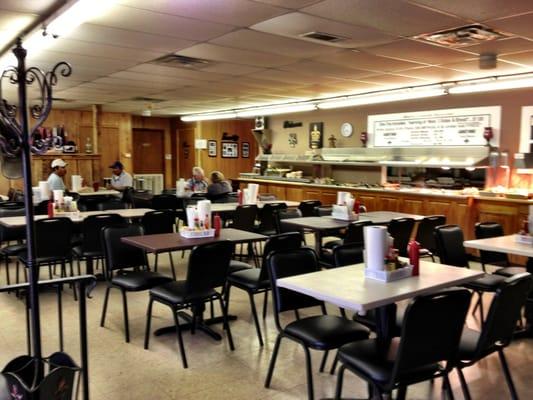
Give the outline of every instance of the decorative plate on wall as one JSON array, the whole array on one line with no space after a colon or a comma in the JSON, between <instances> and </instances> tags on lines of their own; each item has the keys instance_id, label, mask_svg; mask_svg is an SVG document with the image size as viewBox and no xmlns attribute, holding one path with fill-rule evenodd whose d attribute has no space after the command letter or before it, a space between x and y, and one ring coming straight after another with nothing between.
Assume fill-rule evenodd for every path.
<instances>
[{"instance_id":1,"label":"decorative plate on wall","mask_svg":"<svg viewBox=\"0 0 533 400\"><path fill-rule=\"evenodd\" d=\"M351 123L346 122L341 125L340 133L341 132L342 137L349 137L351 136L353 132L353 127Z\"/></svg>"}]
</instances>

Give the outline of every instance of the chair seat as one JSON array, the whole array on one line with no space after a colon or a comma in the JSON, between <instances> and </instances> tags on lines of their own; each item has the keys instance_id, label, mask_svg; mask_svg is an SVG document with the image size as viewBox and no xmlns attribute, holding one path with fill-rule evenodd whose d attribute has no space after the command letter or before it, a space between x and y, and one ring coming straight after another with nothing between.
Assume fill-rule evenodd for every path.
<instances>
[{"instance_id":1,"label":"chair seat","mask_svg":"<svg viewBox=\"0 0 533 400\"><path fill-rule=\"evenodd\" d=\"M421 248L419 251L419 257L431 257L433 256L433 252L430 250L426 248Z\"/></svg>"},{"instance_id":2,"label":"chair seat","mask_svg":"<svg viewBox=\"0 0 533 400\"><path fill-rule=\"evenodd\" d=\"M304 342L309 347L322 350L332 349L337 348L346 343L356 340L366 339L369 335L369 330L360 324L343 318L338 316L326 315L319 315L294 321L288 324L284 329L285 333Z\"/></svg>"},{"instance_id":3,"label":"chair seat","mask_svg":"<svg viewBox=\"0 0 533 400\"><path fill-rule=\"evenodd\" d=\"M230 262L228 270L228 274L234 273L243 270L248 269L252 269L252 266L249 264L241 261L235 260L230 260Z\"/></svg>"},{"instance_id":4,"label":"chair seat","mask_svg":"<svg viewBox=\"0 0 533 400\"><path fill-rule=\"evenodd\" d=\"M197 292L191 297L186 291L186 281L172 281L153 288L150 291L150 296L156 300L158 300L168 304L180 304L192 302L192 301L205 299L213 296L218 293L213 289L203 292Z\"/></svg>"},{"instance_id":5,"label":"chair seat","mask_svg":"<svg viewBox=\"0 0 533 400\"><path fill-rule=\"evenodd\" d=\"M72 256L68 255L63 257L59 256L45 257L38 257L33 261L37 265L55 263L66 261L64 262L71 260L71 257ZM27 253L25 252L21 252L18 256L20 261L24 264L27 265Z\"/></svg>"},{"instance_id":6,"label":"chair seat","mask_svg":"<svg viewBox=\"0 0 533 400\"><path fill-rule=\"evenodd\" d=\"M149 289L166 283L172 281L172 278L150 271L124 271L118 274L111 279L111 283L128 291L140 291Z\"/></svg>"},{"instance_id":7,"label":"chair seat","mask_svg":"<svg viewBox=\"0 0 533 400\"><path fill-rule=\"evenodd\" d=\"M85 258L83 257L94 258L103 257L103 252L101 251L94 251L84 252L82 246L80 245L81 246L77 246L72 249L74 254L77 258Z\"/></svg>"},{"instance_id":8,"label":"chair seat","mask_svg":"<svg viewBox=\"0 0 533 400\"><path fill-rule=\"evenodd\" d=\"M1 253L7 256L15 256L20 255L18 254L27 250L27 246L24 244L15 244L17 245L13 245L7 246L5 247L0 250Z\"/></svg>"},{"instance_id":9,"label":"chair seat","mask_svg":"<svg viewBox=\"0 0 533 400\"><path fill-rule=\"evenodd\" d=\"M470 289L479 291L492 292L496 290L501 284L505 279L505 277L500 275L486 274L484 276L474 281L468 283L462 286Z\"/></svg>"},{"instance_id":10,"label":"chair seat","mask_svg":"<svg viewBox=\"0 0 533 400\"><path fill-rule=\"evenodd\" d=\"M510 277L514 275L522 273L527 272L525 268L523 267L515 266L511 266L513 267L507 267L499 269L498 270L494 272L494 274L499 275L506 277Z\"/></svg>"},{"instance_id":11,"label":"chair seat","mask_svg":"<svg viewBox=\"0 0 533 400\"><path fill-rule=\"evenodd\" d=\"M331 249L331 250L335 247L343 244L344 243L343 239L337 239L339 240L334 240L326 242L323 246L323 248L327 249Z\"/></svg>"},{"instance_id":12,"label":"chair seat","mask_svg":"<svg viewBox=\"0 0 533 400\"><path fill-rule=\"evenodd\" d=\"M459 360L469 360L473 358L476 354L477 346L480 336L480 332L474 330L466 327L463 330L460 342L459 349Z\"/></svg>"},{"instance_id":13,"label":"chair seat","mask_svg":"<svg viewBox=\"0 0 533 400\"><path fill-rule=\"evenodd\" d=\"M270 283L268 279L261 281L259 281L261 270L258 268L248 269L242 270L232 273L228 276L228 280L232 285L253 291L256 290L270 288Z\"/></svg>"},{"instance_id":14,"label":"chair seat","mask_svg":"<svg viewBox=\"0 0 533 400\"><path fill-rule=\"evenodd\" d=\"M391 381L394 361L390 356L388 351L379 340L373 339L350 343L345 345L340 348L338 354L340 360L354 370L359 372L361 375L369 377L374 381L384 383ZM418 380L415 378L430 376L439 370L439 364L430 364L415 370L404 370L399 373L408 379Z\"/></svg>"}]
</instances>

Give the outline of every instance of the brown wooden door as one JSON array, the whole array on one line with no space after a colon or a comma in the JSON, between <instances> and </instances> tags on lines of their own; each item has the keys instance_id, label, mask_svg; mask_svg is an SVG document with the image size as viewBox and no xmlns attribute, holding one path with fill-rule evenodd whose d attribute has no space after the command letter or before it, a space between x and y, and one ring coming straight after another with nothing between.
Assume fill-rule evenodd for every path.
<instances>
[{"instance_id":1,"label":"brown wooden door","mask_svg":"<svg viewBox=\"0 0 533 400\"><path fill-rule=\"evenodd\" d=\"M164 130L159 130L133 129L133 172L139 174L145 174L164 173Z\"/></svg>"},{"instance_id":2,"label":"brown wooden door","mask_svg":"<svg viewBox=\"0 0 533 400\"><path fill-rule=\"evenodd\" d=\"M192 169L195 165L195 151L194 147L195 135L194 128L186 128L182 129L179 129L178 136L178 140L179 144L178 148L179 176L186 179L190 178L192 175Z\"/></svg>"}]
</instances>

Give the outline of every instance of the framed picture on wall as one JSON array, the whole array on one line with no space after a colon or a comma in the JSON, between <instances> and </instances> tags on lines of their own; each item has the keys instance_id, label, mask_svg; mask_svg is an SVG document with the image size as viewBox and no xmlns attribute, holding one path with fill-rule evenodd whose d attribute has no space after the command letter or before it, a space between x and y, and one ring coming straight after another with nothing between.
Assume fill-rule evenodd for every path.
<instances>
[{"instance_id":1,"label":"framed picture on wall","mask_svg":"<svg viewBox=\"0 0 533 400\"><path fill-rule=\"evenodd\" d=\"M241 152L242 158L249 158L250 147L249 142L242 142L242 147Z\"/></svg>"},{"instance_id":2,"label":"framed picture on wall","mask_svg":"<svg viewBox=\"0 0 533 400\"><path fill-rule=\"evenodd\" d=\"M238 158L238 143L236 142L222 142L221 152L223 158Z\"/></svg>"},{"instance_id":3,"label":"framed picture on wall","mask_svg":"<svg viewBox=\"0 0 533 400\"><path fill-rule=\"evenodd\" d=\"M217 141L215 140L208 140L208 156L211 157L216 157L217 155Z\"/></svg>"}]
</instances>

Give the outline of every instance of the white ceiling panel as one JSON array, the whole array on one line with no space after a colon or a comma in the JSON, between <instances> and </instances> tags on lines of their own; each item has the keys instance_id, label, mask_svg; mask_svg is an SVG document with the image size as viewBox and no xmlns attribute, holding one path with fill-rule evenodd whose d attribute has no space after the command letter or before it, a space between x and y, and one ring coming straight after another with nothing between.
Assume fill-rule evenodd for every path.
<instances>
[{"instance_id":1,"label":"white ceiling panel","mask_svg":"<svg viewBox=\"0 0 533 400\"><path fill-rule=\"evenodd\" d=\"M190 85L190 80L180 78L164 76L160 75L146 74L136 72L126 71L119 71L108 76L111 78L115 78L127 80L137 81L141 81L151 83L163 84L181 86Z\"/></svg>"},{"instance_id":2,"label":"white ceiling panel","mask_svg":"<svg viewBox=\"0 0 533 400\"><path fill-rule=\"evenodd\" d=\"M303 9L304 12L326 18L359 26L373 27L387 33L404 36L409 36L451 28L463 25L465 21L458 18L409 3L403 0L378 0L374 1L362 0L327 0Z\"/></svg>"},{"instance_id":3,"label":"white ceiling panel","mask_svg":"<svg viewBox=\"0 0 533 400\"><path fill-rule=\"evenodd\" d=\"M140 64L128 69L128 71L149 74L159 75L193 80L208 81L225 79L227 75L209 72L199 71L192 69L170 67L153 64Z\"/></svg>"},{"instance_id":4,"label":"white ceiling panel","mask_svg":"<svg viewBox=\"0 0 533 400\"><path fill-rule=\"evenodd\" d=\"M243 75L252 73L256 73L265 69L262 68L239 64L218 62L218 63L213 64L206 67L202 68L202 71L208 72L212 72L220 74L225 74L235 76Z\"/></svg>"},{"instance_id":5,"label":"white ceiling panel","mask_svg":"<svg viewBox=\"0 0 533 400\"><path fill-rule=\"evenodd\" d=\"M424 79L432 82L453 81L453 80L470 79L475 76L465 71L453 70L455 69L433 66L426 67L420 67L406 70L402 71L402 75L416 77L414 78Z\"/></svg>"},{"instance_id":6,"label":"white ceiling panel","mask_svg":"<svg viewBox=\"0 0 533 400\"><path fill-rule=\"evenodd\" d=\"M121 4L132 7L167 14L187 17L202 20L237 26L248 26L262 20L267 19L286 12L286 10L269 5L242 0L152 0L148 1L144 0L118 0Z\"/></svg>"},{"instance_id":7,"label":"white ceiling panel","mask_svg":"<svg viewBox=\"0 0 533 400\"><path fill-rule=\"evenodd\" d=\"M170 36L193 40L207 40L231 31L235 29L233 26L177 16L117 5L113 7L110 12L91 21L92 23L107 26L154 34Z\"/></svg>"},{"instance_id":8,"label":"white ceiling panel","mask_svg":"<svg viewBox=\"0 0 533 400\"><path fill-rule=\"evenodd\" d=\"M52 51L46 51L33 56L29 54L28 57L28 62L32 64L41 65L41 61L44 64L54 63L60 61L65 61L72 65L73 67L80 66L87 68L106 68L111 72L113 72L130 67L136 64L136 61L115 59L104 57L92 57L92 56L67 53Z\"/></svg>"},{"instance_id":9,"label":"white ceiling panel","mask_svg":"<svg viewBox=\"0 0 533 400\"><path fill-rule=\"evenodd\" d=\"M0 3L0 10L7 10L15 12L26 13L42 14L43 13L57 2L57 0L2 0Z\"/></svg>"},{"instance_id":10,"label":"white ceiling panel","mask_svg":"<svg viewBox=\"0 0 533 400\"><path fill-rule=\"evenodd\" d=\"M262 3L269 4L281 7L293 9L297 9L317 3L323 0L252 0L254 1Z\"/></svg>"},{"instance_id":11,"label":"white ceiling panel","mask_svg":"<svg viewBox=\"0 0 533 400\"><path fill-rule=\"evenodd\" d=\"M465 71L478 77L485 76L494 76L500 74L508 74L526 72L529 68L506 62L502 60L498 60L496 69L487 69L483 70L479 68L479 62L476 58L471 60L465 61L457 63L447 64L446 67L456 69L456 70Z\"/></svg>"},{"instance_id":12,"label":"white ceiling panel","mask_svg":"<svg viewBox=\"0 0 533 400\"><path fill-rule=\"evenodd\" d=\"M382 72L393 72L415 67L422 65L423 64L391 58L354 50L342 50L332 54L330 54L326 57L316 57L314 60L329 64L333 64L355 69Z\"/></svg>"},{"instance_id":13,"label":"white ceiling panel","mask_svg":"<svg viewBox=\"0 0 533 400\"><path fill-rule=\"evenodd\" d=\"M388 88L407 86L413 86L426 84L428 83L425 79L418 78L411 76L407 76L391 74L383 74L361 79L361 81L369 83L373 83L377 85L381 85Z\"/></svg>"},{"instance_id":14,"label":"white ceiling panel","mask_svg":"<svg viewBox=\"0 0 533 400\"><path fill-rule=\"evenodd\" d=\"M521 64L526 66L530 68L533 68L533 51L528 51L526 52L518 53L506 55L507 56L502 57L505 61L509 61L515 63Z\"/></svg>"},{"instance_id":15,"label":"white ceiling panel","mask_svg":"<svg viewBox=\"0 0 533 400\"><path fill-rule=\"evenodd\" d=\"M319 14L318 16L296 12L287 14L253 25L251 28L258 31L309 41L313 43L319 43L333 47L361 48L390 42L396 39L392 36L387 34L377 29L366 27L352 25L345 23L337 22L330 19L324 18ZM335 35L345 39L336 42L326 42L303 38L300 36L311 32L320 32Z\"/></svg>"},{"instance_id":16,"label":"white ceiling panel","mask_svg":"<svg viewBox=\"0 0 533 400\"><path fill-rule=\"evenodd\" d=\"M499 55L503 55L511 53L522 52L526 50L533 50L533 40L529 40L515 37L516 38L511 38L493 41L489 41L484 43L472 46L464 47L463 49L479 54L486 53L496 54Z\"/></svg>"},{"instance_id":17,"label":"white ceiling panel","mask_svg":"<svg viewBox=\"0 0 533 400\"><path fill-rule=\"evenodd\" d=\"M275 81L284 82L290 84L302 84L315 83L318 81L331 81L331 78L324 77L319 77L303 69L300 71L293 72L293 70L289 71L278 70L274 69L266 69L257 74L247 75L250 76L256 76L262 79L274 80Z\"/></svg>"},{"instance_id":18,"label":"white ceiling panel","mask_svg":"<svg viewBox=\"0 0 533 400\"><path fill-rule=\"evenodd\" d=\"M533 40L533 11L527 14L490 21L490 26L497 29L527 38Z\"/></svg>"},{"instance_id":19,"label":"white ceiling panel","mask_svg":"<svg viewBox=\"0 0 533 400\"><path fill-rule=\"evenodd\" d=\"M339 65L329 64L309 60L305 60L300 62L280 67L281 69L298 73L316 74L316 82L324 81L324 77L347 79L357 79L374 74L373 73L365 70L359 70Z\"/></svg>"}]
</instances>

